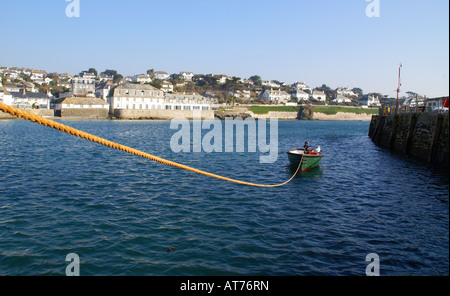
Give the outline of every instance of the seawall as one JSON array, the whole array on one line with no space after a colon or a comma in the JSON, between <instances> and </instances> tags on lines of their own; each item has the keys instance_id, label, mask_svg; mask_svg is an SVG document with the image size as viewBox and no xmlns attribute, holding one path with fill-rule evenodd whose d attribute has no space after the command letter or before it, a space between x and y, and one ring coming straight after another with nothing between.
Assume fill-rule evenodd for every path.
<instances>
[{"instance_id":1,"label":"seawall","mask_svg":"<svg viewBox=\"0 0 450 296\"><path fill-rule=\"evenodd\" d=\"M335 114L331 115L323 114L325 113L314 112L313 114L313 118L314 120L333 121L371 121L371 117L372 118L370 114L360 114L345 112L338 112Z\"/></svg>"},{"instance_id":2,"label":"seawall","mask_svg":"<svg viewBox=\"0 0 450 296\"><path fill-rule=\"evenodd\" d=\"M421 161L435 165L442 168L449 168L449 114L427 113L405 113L407 114L389 115L374 115L372 117L369 129L369 136L376 145L403 153Z\"/></svg>"},{"instance_id":3,"label":"seawall","mask_svg":"<svg viewBox=\"0 0 450 296\"><path fill-rule=\"evenodd\" d=\"M256 119L265 119L276 118L282 120L295 120L302 119L300 112L274 111L270 111L267 113L259 114L243 108L225 112L223 111L216 111L215 116L221 119L228 117L240 117L244 118L250 116ZM318 112L313 112L310 120L331 121L371 121L371 114L359 114L347 112L338 112L335 114L330 115Z\"/></svg>"},{"instance_id":4,"label":"seawall","mask_svg":"<svg viewBox=\"0 0 450 296\"><path fill-rule=\"evenodd\" d=\"M24 111L26 111L39 116L46 117L53 117L54 115L54 110L52 109L28 109ZM11 115L0 111L0 119L17 119L17 117Z\"/></svg>"},{"instance_id":5,"label":"seawall","mask_svg":"<svg viewBox=\"0 0 450 296\"><path fill-rule=\"evenodd\" d=\"M187 110L143 110L121 109L114 109L114 116L118 119L148 119L167 120L171 120L177 118L185 118L189 120L196 118L195 111ZM210 110L203 110L197 114L199 114L202 120L214 120L214 111Z\"/></svg>"},{"instance_id":6,"label":"seawall","mask_svg":"<svg viewBox=\"0 0 450 296\"><path fill-rule=\"evenodd\" d=\"M329 121L371 121L371 115L367 114L360 114L345 112L339 112L335 114L331 115L326 114L318 112L314 112L312 116L312 120ZM265 114L255 114L252 112L248 112L251 116L255 118L262 119L277 118L283 120L292 120L299 119L299 112L282 112L270 111Z\"/></svg>"}]
</instances>

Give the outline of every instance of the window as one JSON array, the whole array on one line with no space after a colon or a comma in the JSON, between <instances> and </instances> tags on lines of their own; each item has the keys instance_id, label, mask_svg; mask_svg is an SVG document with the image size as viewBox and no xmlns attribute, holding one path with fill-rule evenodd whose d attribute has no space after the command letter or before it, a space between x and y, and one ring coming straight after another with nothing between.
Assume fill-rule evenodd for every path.
<instances>
[{"instance_id":1,"label":"window","mask_svg":"<svg viewBox=\"0 0 450 296\"><path fill-rule=\"evenodd\" d=\"M171 107L173 106L169 105L166 105L165 108L167 110L171 110L172 108Z\"/></svg>"}]
</instances>

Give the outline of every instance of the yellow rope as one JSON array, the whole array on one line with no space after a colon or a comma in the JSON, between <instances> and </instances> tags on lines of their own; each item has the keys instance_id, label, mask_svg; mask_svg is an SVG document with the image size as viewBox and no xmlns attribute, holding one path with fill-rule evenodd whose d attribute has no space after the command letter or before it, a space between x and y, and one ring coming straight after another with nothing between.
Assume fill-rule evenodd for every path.
<instances>
[{"instance_id":1,"label":"yellow rope","mask_svg":"<svg viewBox=\"0 0 450 296\"><path fill-rule=\"evenodd\" d=\"M285 182L279 184L269 185L259 184L242 181L225 177L207 172L184 165L155 156L130 147L113 142L93 135L71 127L54 121L11 106L0 103L0 110L4 112L23 119L38 123L69 134L109 147L155 161L167 165L186 170L199 174L227 181L250 186L261 187L277 187L282 186L290 182L297 174L302 164L303 156L295 173L290 179Z\"/></svg>"}]
</instances>

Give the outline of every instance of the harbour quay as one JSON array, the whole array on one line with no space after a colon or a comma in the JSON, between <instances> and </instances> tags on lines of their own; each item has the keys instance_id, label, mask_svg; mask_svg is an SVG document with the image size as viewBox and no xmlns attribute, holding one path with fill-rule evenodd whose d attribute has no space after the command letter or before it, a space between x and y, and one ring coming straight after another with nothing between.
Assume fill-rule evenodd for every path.
<instances>
[{"instance_id":1,"label":"harbour quay","mask_svg":"<svg viewBox=\"0 0 450 296\"><path fill-rule=\"evenodd\" d=\"M409 156L415 159L443 169L449 169L449 115L448 111L442 112L425 108L412 110L399 110L399 112L382 107L378 115L373 115L370 123L369 132L369 136L377 146L396 151Z\"/></svg>"}]
</instances>

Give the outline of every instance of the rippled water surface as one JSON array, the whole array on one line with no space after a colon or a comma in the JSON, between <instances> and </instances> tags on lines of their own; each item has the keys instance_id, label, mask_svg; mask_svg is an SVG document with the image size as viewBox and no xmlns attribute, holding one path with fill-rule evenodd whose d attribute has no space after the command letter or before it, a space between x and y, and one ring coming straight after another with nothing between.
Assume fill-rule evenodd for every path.
<instances>
[{"instance_id":1,"label":"rippled water surface","mask_svg":"<svg viewBox=\"0 0 450 296\"><path fill-rule=\"evenodd\" d=\"M0 275L65 275L67 253L79 254L81 275L365 275L367 254L376 253L380 256L380 275L449 275L449 179L447 174L375 146L367 136L369 122L331 122L279 121L279 158L272 164L259 164L259 153L173 153L170 148L170 140L175 131L170 129L170 122L156 121L68 121L64 123L99 136L163 157L211 172L247 181L270 184L283 182L291 176L285 151L297 147L307 140L314 146L321 145L325 156L319 168L294 179L291 183L279 188L262 188L248 187L213 179L146 160L22 120L0 120Z\"/></svg>"}]
</instances>

